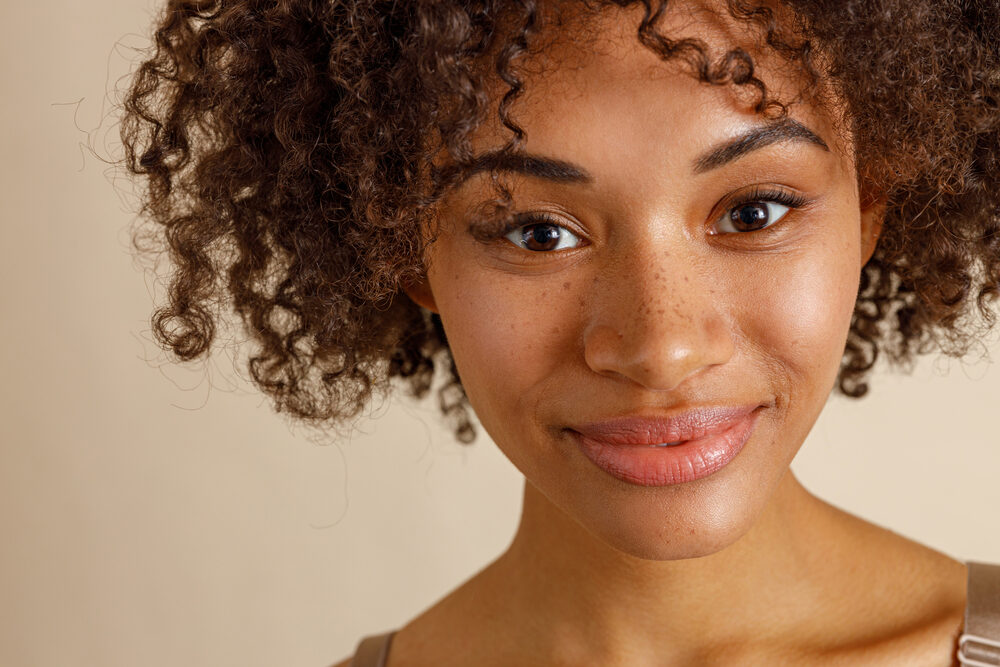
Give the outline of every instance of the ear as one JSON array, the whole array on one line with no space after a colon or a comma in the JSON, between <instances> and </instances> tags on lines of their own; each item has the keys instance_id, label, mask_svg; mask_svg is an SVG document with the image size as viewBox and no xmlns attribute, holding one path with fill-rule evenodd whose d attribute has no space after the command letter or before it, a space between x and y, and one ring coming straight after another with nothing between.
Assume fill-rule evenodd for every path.
<instances>
[{"instance_id":1,"label":"ear","mask_svg":"<svg viewBox=\"0 0 1000 667\"><path fill-rule=\"evenodd\" d=\"M861 211L861 265L864 266L869 261L873 254L882 231L886 210L886 196L880 196L862 204Z\"/></svg>"},{"instance_id":2,"label":"ear","mask_svg":"<svg viewBox=\"0 0 1000 667\"><path fill-rule=\"evenodd\" d=\"M435 313L438 313L435 300L425 272L420 278L409 281L402 286L404 291L411 300L418 305Z\"/></svg>"}]
</instances>

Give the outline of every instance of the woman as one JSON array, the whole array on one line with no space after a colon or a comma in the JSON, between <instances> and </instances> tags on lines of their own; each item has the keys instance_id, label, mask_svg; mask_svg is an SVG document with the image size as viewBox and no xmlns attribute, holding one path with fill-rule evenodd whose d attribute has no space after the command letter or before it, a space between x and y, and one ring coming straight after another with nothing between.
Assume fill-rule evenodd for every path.
<instances>
[{"instance_id":1,"label":"woman","mask_svg":"<svg viewBox=\"0 0 1000 667\"><path fill-rule=\"evenodd\" d=\"M131 169L149 177L148 212L163 228L175 267L169 303L153 317L161 342L184 360L205 354L212 340L217 298L230 298L260 346L249 368L279 409L329 425L355 414L393 379L420 397L443 366L442 410L464 442L475 437L468 406L526 480L522 520L512 545L495 562L396 632L363 641L352 664L424 665L955 664L967 603L967 565L836 509L804 490L788 468L833 388L856 398L866 393L865 377L880 353L900 365L933 348L959 355L991 325L1000 276L1000 4L993 2L526 2L185 2L171 1L157 31L157 48L133 81L123 131ZM982 662L992 649L981 642L968 647Z\"/></svg>"}]
</instances>

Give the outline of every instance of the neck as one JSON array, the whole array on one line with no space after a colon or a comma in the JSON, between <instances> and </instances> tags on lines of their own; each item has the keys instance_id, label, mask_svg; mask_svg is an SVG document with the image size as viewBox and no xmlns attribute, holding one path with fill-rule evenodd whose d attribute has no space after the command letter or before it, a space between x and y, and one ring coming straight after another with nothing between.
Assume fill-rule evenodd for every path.
<instances>
[{"instance_id":1,"label":"neck","mask_svg":"<svg viewBox=\"0 0 1000 667\"><path fill-rule=\"evenodd\" d=\"M539 650L562 656L571 664L655 664L664 660L664 642L680 657L696 655L707 647L731 645L754 638L780 636L801 631L801 620L817 604L818 577L829 551L832 517L826 506L806 491L789 471L762 515L749 531L728 547L704 557L667 561L644 560L621 552L601 541L548 501L530 484L526 483L521 523L509 550L494 564L495 581L504 587L495 591L497 609L522 610L512 621L518 628L521 642L529 641Z\"/></svg>"}]
</instances>

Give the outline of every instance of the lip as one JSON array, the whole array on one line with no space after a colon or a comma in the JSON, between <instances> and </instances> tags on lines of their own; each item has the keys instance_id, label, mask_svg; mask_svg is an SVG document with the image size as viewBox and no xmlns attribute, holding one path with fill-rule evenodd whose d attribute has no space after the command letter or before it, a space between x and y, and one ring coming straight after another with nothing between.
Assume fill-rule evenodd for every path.
<instances>
[{"instance_id":1,"label":"lip","mask_svg":"<svg viewBox=\"0 0 1000 667\"><path fill-rule=\"evenodd\" d=\"M569 430L585 456L604 471L622 481L641 486L665 486L696 480L712 474L727 465L742 449L752 434L763 404L752 404L741 406L713 406L694 409L669 417L630 416L575 426ZM656 447L662 443L680 443Z\"/></svg>"}]
</instances>

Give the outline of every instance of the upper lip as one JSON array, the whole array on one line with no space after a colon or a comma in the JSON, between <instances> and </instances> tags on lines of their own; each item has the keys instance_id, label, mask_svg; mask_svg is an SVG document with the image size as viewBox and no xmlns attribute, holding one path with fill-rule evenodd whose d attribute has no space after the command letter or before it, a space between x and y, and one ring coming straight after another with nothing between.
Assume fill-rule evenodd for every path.
<instances>
[{"instance_id":1,"label":"upper lip","mask_svg":"<svg viewBox=\"0 0 1000 667\"><path fill-rule=\"evenodd\" d=\"M588 438L616 445L649 445L680 442L697 439L726 431L751 413L761 405L755 403L739 406L711 406L695 408L669 416L647 416L631 415L573 426L573 430Z\"/></svg>"}]
</instances>

